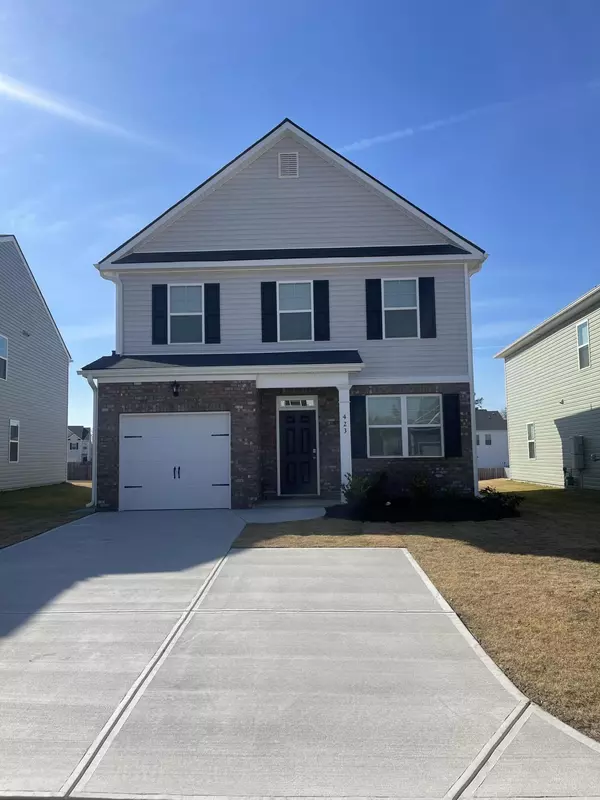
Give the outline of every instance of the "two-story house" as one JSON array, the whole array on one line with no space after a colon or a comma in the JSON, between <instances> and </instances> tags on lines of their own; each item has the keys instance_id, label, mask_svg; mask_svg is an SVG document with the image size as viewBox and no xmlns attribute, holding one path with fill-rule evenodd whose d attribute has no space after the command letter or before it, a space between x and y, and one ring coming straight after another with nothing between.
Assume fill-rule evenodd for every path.
<instances>
[{"instance_id":1,"label":"two-story house","mask_svg":"<svg viewBox=\"0 0 600 800\"><path fill-rule=\"evenodd\" d=\"M555 486L572 485L600 490L600 343L600 287L597 286L502 350L496 357L505 359L507 412L511 478Z\"/></svg>"},{"instance_id":2,"label":"two-story house","mask_svg":"<svg viewBox=\"0 0 600 800\"><path fill-rule=\"evenodd\" d=\"M98 506L117 509L247 507L263 496L321 495L339 498L341 486L348 476L389 470L407 480L425 474L438 483L473 491L475 481L473 391L469 280L485 260L485 253L287 119L96 265L101 275L115 283L117 296L116 351L82 368L95 393L95 482Z\"/></svg>"},{"instance_id":3,"label":"two-story house","mask_svg":"<svg viewBox=\"0 0 600 800\"><path fill-rule=\"evenodd\" d=\"M16 238L12 235L1 235L0 240L0 490L16 489L66 481L66 451L65 430L67 419L69 353Z\"/></svg>"},{"instance_id":4,"label":"two-story house","mask_svg":"<svg viewBox=\"0 0 600 800\"><path fill-rule=\"evenodd\" d=\"M91 428L77 425L70 425L67 430L67 459L68 463L88 463L92 461L92 449Z\"/></svg>"},{"instance_id":5,"label":"two-story house","mask_svg":"<svg viewBox=\"0 0 600 800\"><path fill-rule=\"evenodd\" d=\"M509 464L507 422L500 412L477 408L475 412L476 418L476 439L478 468L481 470L498 469L503 477L503 471Z\"/></svg>"}]
</instances>

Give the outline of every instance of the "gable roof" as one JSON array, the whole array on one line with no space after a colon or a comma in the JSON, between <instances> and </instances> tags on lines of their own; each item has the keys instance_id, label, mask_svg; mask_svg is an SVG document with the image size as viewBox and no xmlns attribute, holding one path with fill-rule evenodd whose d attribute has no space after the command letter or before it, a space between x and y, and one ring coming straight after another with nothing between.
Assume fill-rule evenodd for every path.
<instances>
[{"instance_id":1,"label":"gable roof","mask_svg":"<svg viewBox=\"0 0 600 800\"><path fill-rule=\"evenodd\" d=\"M507 430L507 421L502 416L499 411L489 411L485 409L476 409L476 431Z\"/></svg>"},{"instance_id":2,"label":"gable roof","mask_svg":"<svg viewBox=\"0 0 600 800\"><path fill-rule=\"evenodd\" d=\"M0 234L0 242L8 242L13 244L21 260L42 303L55 330L59 340L67 355L70 361L72 361L71 355L62 336L54 318L49 308L38 284L15 235L11 234Z\"/></svg>"},{"instance_id":3,"label":"gable roof","mask_svg":"<svg viewBox=\"0 0 600 800\"><path fill-rule=\"evenodd\" d=\"M74 425L68 425L68 431L78 437L79 439L84 440L88 438L90 433L90 429L84 426Z\"/></svg>"},{"instance_id":4,"label":"gable roof","mask_svg":"<svg viewBox=\"0 0 600 800\"><path fill-rule=\"evenodd\" d=\"M335 164L349 171L353 176L385 196L406 211L447 238L465 253L465 257L481 261L485 259L485 251L480 247L443 224L380 181L293 122L288 117L180 200L98 262L97 267L107 266L107 262L118 263L133 263L121 259L129 254L132 248L156 232L157 228L170 222L192 203L198 200L218 183L227 179L243 168L249 160L266 150L286 133L293 135Z\"/></svg>"}]
</instances>

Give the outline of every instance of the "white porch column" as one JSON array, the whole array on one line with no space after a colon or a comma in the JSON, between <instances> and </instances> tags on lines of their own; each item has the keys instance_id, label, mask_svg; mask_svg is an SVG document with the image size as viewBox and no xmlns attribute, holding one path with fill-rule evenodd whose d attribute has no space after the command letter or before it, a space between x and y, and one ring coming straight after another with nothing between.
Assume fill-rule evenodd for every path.
<instances>
[{"instance_id":1,"label":"white porch column","mask_svg":"<svg viewBox=\"0 0 600 800\"><path fill-rule=\"evenodd\" d=\"M345 483L347 476L352 474L351 437L350 415L349 386L338 386L339 406L340 444L340 461L341 477L342 483Z\"/></svg>"}]
</instances>

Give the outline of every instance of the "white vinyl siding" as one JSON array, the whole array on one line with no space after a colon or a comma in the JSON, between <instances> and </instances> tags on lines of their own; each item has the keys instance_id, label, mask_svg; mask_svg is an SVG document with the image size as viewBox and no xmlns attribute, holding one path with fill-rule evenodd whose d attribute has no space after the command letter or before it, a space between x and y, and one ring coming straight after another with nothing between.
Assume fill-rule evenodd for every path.
<instances>
[{"instance_id":1,"label":"white vinyl siding","mask_svg":"<svg viewBox=\"0 0 600 800\"><path fill-rule=\"evenodd\" d=\"M144 275L122 274L124 313L124 354L260 352L281 351L293 349L357 349L365 363L359 378L429 376L436 378L447 376L466 376L468 371L467 321L463 265L431 264L377 267L376 277L403 279L407 274L412 278L435 276L437 339L415 339L366 340L365 278L374 276L373 267L351 268L339 265L315 269L301 268L273 270L195 270L188 276L159 269ZM165 345L151 345L151 288L153 283L187 283L200 281L221 283L221 343L208 345L191 344ZM285 281L291 278L298 282L322 279L329 280L330 341L293 343L287 342L263 343L261 329L261 281Z\"/></svg>"},{"instance_id":2,"label":"white vinyl siding","mask_svg":"<svg viewBox=\"0 0 600 800\"><path fill-rule=\"evenodd\" d=\"M238 172L189 207L182 214L160 228L130 252L321 247L382 246L430 244L448 244L448 239L342 168L310 149L290 135L286 135ZM279 153L299 152L299 177L292 180L279 178Z\"/></svg>"},{"instance_id":3,"label":"white vinyl siding","mask_svg":"<svg viewBox=\"0 0 600 800\"><path fill-rule=\"evenodd\" d=\"M591 454L600 453L600 405L599 400L600 368L592 356L590 368L580 369L576 328L581 319L570 322L506 361L506 384L511 478L562 487L564 481L563 466L570 468L571 436L584 435L585 467L583 474L583 486L600 489L600 461L592 461ZM595 342L600 341L600 309L596 309L587 315L590 350L593 356ZM535 459L530 459L527 426L530 422L535 424Z\"/></svg>"},{"instance_id":4,"label":"white vinyl siding","mask_svg":"<svg viewBox=\"0 0 600 800\"><path fill-rule=\"evenodd\" d=\"M493 468L506 467L509 465L508 438L507 430L494 430L490 432L480 431L477 434L477 463L479 468ZM491 438L491 444L487 445L487 437Z\"/></svg>"},{"instance_id":5,"label":"white vinyl siding","mask_svg":"<svg viewBox=\"0 0 600 800\"><path fill-rule=\"evenodd\" d=\"M66 477L68 358L47 310L13 241L7 239L0 242L0 319L1 333L9 339L9 362L6 380L0 380L0 490L63 482ZM11 418L20 421L19 462L9 463L9 424Z\"/></svg>"}]
</instances>

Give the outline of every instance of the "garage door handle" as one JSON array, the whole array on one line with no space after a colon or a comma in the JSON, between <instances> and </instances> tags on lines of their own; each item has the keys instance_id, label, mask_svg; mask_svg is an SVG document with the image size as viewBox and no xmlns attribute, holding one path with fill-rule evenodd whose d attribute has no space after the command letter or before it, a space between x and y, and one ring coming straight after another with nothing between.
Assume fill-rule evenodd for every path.
<instances>
[{"instance_id":1,"label":"garage door handle","mask_svg":"<svg viewBox=\"0 0 600 800\"><path fill-rule=\"evenodd\" d=\"M178 467L177 470L177 476L179 480L180 478L180 467Z\"/></svg>"}]
</instances>

